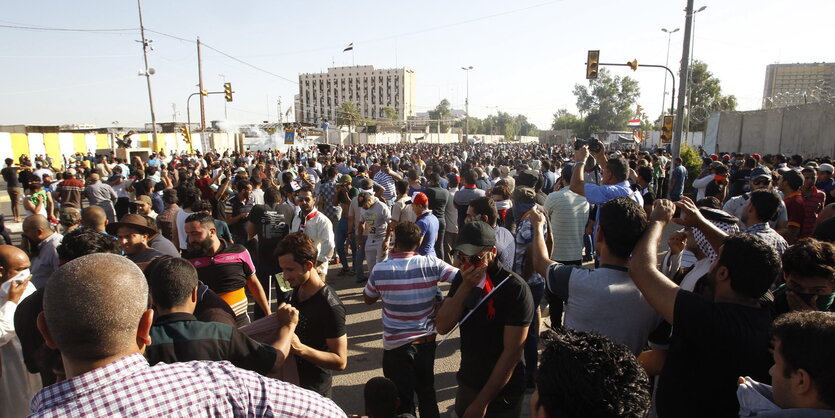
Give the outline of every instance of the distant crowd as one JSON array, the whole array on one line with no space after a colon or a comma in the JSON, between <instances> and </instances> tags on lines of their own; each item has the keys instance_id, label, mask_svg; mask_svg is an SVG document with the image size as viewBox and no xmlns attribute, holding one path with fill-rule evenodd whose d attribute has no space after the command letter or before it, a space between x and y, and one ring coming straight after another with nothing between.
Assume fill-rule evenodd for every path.
<instances>
[{"instance_id":1,"label":"distant crowd","mask_svg":"<svg viewBox=\"0 0 835 418\"><path fill-rule=\"evenodd\" d=\"M457 417L519 417L528 393L530 415L538 417L748 417L835 416L835 180L830 158L734 153L704 154L699 168L664 151L610 150L595 140L564 145L526 144L419 144L292 147L288 150L179 154L154 153L146 158L75 154L59 164L47 155L6 160L1 173L10 197L10 219L0 215L4 244L0 250L0 416L297 416L440 417L434 367L437 348L448 336L461 356L453 411ZM351 411L333 402L333 376L350 365L347 311L332 283L346 280L361 291L366 304L381 307L382 374L365 384L365 410ZM22 222L21 244L14 247L9 222Z\"/></svg>"}]
</instances>

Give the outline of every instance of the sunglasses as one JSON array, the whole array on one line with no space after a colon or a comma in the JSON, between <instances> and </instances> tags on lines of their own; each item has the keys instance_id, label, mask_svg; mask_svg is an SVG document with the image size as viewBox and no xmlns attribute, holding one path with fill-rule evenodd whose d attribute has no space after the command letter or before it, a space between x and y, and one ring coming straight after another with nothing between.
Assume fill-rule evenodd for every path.
<instances>
[{"instance_id":1,"label":"sunglasses","mask_svg":"<svg viewBox=\"0 0 835 418\"><path fill-rule=\"evenodd\" d=\"M486 258L486 254L469 256L458 250L454 250L451 255L460 259L463 261L469 261L470 264L475 265L479 264Z\"/></svg>"},{"instance_id":2,"label":"sunglasses","mask_svg":"<svg viewBox=\"0 0 835 418\"><path fill-rule=\"evenodd\" d=\"M758 185L767 185L771 183L771 180L762 178L761 179L757 179L753 181L753 184Z\"/></svg>"}]
</instances>

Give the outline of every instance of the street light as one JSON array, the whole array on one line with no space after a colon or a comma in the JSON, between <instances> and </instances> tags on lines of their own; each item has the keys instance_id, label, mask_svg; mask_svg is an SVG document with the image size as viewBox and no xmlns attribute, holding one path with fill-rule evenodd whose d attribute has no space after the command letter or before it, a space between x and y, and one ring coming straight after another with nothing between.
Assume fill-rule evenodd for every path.
<instances>
[{"instance_id":1,"label":"street light","mask_svg":"<svg viewBox=\"0 0 835 418\"><path fill-rule=\"evenodd\" d=\"M227 111L227 101L224 101L224 120L228 120ZM222 78L224 85L226 84L226 78L224 74L218 74L218 76Z\"/></svg>"},{"instance_id":2,"label":"street light","mask_svg":"<svg viewBox=\"0 0 835 418\"><path fill-rule=\"evenodd\" d=\"M468 110L469 102L468 97L469 99L469 91L468 87L469 71L473 69L473 65L468 67L462 67L460 68L466 72L466 87L465 110L465 118L466 116L465 125L465 141L468 140L469 128L468 130L469 124L469 115Z\"/></svg>"},{"instance_id":3,"label":"street light","mask_svg":"<svg viewBox=\"0 0 835 418\"><path fill-rule=\"evenodd\" d=\"M692 13L692 33L690 43L690 62L688 66L687 101L686 111L687 119L685 127L685 132L689 132L689 126L691 118L690 116L691 106L691 96L693 81L692 77L694 57L693 58L694 51L696 20L695 18L697 14L705 10L708 6L703 6ZM685 134L685 142L687 138Z\"/></svg>"},{"instance_id":4,"label":"street light","mask_svg":"<svg viewBox=\"0 0 835 418\"><path fill-rule=\"evenodd\" d=\"M668 41L667 52L666 56L665 67L669 67L669 58L671 38L672 34L679 31L681 28L676 28L672 30L669 30L665 28L661 28L662 32L668 33ZM666 95L667 93L666 89L667 79L667 75L665 72L664 86L662 100L662 117L664 114L664 104L666 100ZM671 107L670 111L671 115L673 111Z\"/></svg>"}]
</instances>

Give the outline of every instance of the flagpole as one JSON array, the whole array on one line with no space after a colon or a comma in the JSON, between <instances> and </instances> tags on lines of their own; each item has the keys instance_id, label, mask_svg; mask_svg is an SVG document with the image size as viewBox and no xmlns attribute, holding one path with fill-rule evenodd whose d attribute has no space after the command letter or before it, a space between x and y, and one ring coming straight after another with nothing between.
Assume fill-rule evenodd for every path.
<instances>
[{"instance_id":1,"label":"flagpole","mask_svg":"<svg viewBox=\"0 0 835 418\"><path fill-rule=\"evenodd\" d=\"M353 46L351 50L352 54L352 66L355 66L354 55L354 51Z\"/></svg>"}]
</instances>

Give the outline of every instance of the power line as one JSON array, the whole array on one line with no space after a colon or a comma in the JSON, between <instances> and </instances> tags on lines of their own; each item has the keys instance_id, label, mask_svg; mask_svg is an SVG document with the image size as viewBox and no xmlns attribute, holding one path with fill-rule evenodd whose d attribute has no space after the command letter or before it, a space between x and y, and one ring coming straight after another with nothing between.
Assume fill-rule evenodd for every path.
<instances>
[{"instance_id":1,"label":"power line","mask_svg":"<svg viewBox=\"0 0 835 418\"><path fill-rule=\"evenodd\" d=\"M298 82L294 80L285 77L264 69L249 63L233 56L217 49L205 43L202 43L203 46L229 58L235 61L248 66L252 68L265 73L286 81L294 84L298 84Z\"/></svg>"},{"instance_id":2,"label":"power line","mask_svg":"<svg viewBox=\"0 0 835 418\"><path fill-rule=\"evenodd\" d=\"M140 30L137 28L126 28L104 29L82 29L76 28L54 27L23 25L12 25L0 24L0 28L21 30L40 31L78 32L98 33L117 32L122 32L135 31Z\"/></svg>"}]
</instances>

